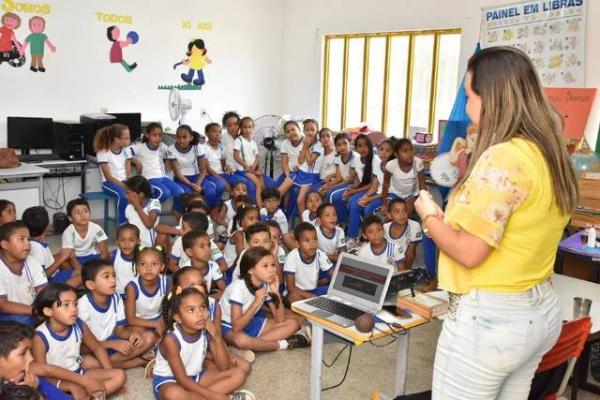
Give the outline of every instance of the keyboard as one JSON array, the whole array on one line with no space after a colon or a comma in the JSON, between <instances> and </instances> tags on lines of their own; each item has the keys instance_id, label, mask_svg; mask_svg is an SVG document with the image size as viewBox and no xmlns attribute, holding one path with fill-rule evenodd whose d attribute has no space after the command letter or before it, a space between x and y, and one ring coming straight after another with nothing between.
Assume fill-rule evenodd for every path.
<instances>
[{"instance_id":1,"label":"keyboard","mask_svg":"<svg viewBox=\"0 0 600 400\"><path fill-rule=\"evenodd\" d=\"M53 161L62 160L60 156L57 154L31 154L27 155L20 155L18 159L22 162L34 162L49 161Z\"/></svg>"},{"instance_id":2,"label":"keyboard","mask_svg":"<svg viewBox=\"0 0 600 400\"><path fill-rule=\"evenodd\" d=\"M365 312L355 308L335 301L324 297L317 297L307 301L305 303L320 309L321 309L350 320L354 320Z\"/></svg>"}]
</instances>

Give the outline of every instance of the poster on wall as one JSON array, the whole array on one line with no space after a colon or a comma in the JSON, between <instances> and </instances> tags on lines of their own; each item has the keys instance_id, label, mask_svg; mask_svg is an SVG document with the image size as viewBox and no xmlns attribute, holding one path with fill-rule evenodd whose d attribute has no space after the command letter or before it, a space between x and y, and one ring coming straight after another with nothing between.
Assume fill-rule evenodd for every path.
<instances>
[{"instance_id":1,"label":"poster on wall","mask_svg":"<svg viewBox=\"0 0 600 400\"><path fill-rule=\"evenodd\" d=\"M45 32L46 26L46 22L45 18L39 15L35 15L29 18L28 25L30 32L22 42L18 38L19 32L17 32L21 26L22 20L19 15L11 11L4 13L0 18L0 64L5 62L12 67L21 67L27 62L27 49L29 49L30 59L30 70L33 72L45 72L46 69L43 61L46 47L52 52L56 52L56 47L50 40L48 36Z\"/></svg>"},{"instance_id":2,"label":"poster on wall","mask_svg":"<svg viewBox=\"0 0 600 400\"><path fill-rule=\"evenodd\" d=\"M481 44L483 48L495 46L512 46L520 49L531 58L536 67L544 86L551 87L584 87L586 9L588 0L540 0L538 1L523 1L497 6L482 9Z\"/></svg>"},{"instance_id":3,"label":"poster on wall","mask_svg":"<svg viewBox=\"0 0 600 400\"><path fill-rule=\"evenodd\" d=\"M167 89L176 88L182 90L200 90L205 83L204 70L205 66L212 63L212 61L207 55L207 51L205 43L203 39L196 38L189 41L187 45L187 50L183 59L177 62L172 67L174 71L181 67L183 68L184 72L180 74L180 79L185 83L176 85L159 85L158 89Z\"/></svg>"},{"instance_id":4,"label":"poster on wall","mask_svg":"<svg viewBox=\"0 0 600 400\"><path fill-rule=\"evenodd\" d=\"M121 65L127 72L131 72L138 66L137 62L130 63L125 60L123 54L123 48L136 44L139 40L139 36L137 32L133 31L129 31L126 36L126 40L120 40L121 31L119 27L114 25L108 27L106 32L108 40L112 43L110 48L109 57L110 63L116 63Z\"/></svg>"}]
</instances>

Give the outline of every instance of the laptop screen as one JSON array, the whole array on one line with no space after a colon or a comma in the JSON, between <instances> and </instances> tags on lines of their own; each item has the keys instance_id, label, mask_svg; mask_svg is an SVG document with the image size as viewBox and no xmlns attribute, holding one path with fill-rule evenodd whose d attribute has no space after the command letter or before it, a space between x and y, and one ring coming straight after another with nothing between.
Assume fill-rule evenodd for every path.
<instances>
[{"instance_id":1,"label":"laptop screen","mask_svg":"<svg viewBox=\"0 0 600 400\"><path fill-rule=\"evenodd\" d=\"M384 292L386 280L390 272L389 268L377 265L345 256L342 254L337 273L332 288L340 292L346 293L374 303L379 303L381 299L385 294Z\"/></svg>"}]
</instances>

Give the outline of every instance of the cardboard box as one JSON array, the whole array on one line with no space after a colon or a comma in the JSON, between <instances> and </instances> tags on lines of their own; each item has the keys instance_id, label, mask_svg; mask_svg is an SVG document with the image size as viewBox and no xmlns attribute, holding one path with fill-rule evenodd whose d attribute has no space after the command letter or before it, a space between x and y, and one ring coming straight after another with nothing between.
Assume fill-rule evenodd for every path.
<instances>
[{"instance_id":1,"label":"cardboard box","mask_svg":"<svg viewBox=\"0 0 600 400\"><path fill-rule=\"evenodd\" d=\"M403 296L398 298L398 307L407 308L427 319L431 319L447 313L448 309L448 302L419 291L415 291L415 296L409 295Z\"/></svg>"}]
</instances>

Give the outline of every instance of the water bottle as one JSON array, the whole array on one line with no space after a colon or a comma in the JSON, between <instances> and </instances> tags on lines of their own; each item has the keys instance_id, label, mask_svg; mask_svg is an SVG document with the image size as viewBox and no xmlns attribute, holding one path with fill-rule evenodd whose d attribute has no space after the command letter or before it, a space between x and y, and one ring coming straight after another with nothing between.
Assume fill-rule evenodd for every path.
<instances>
[{"instance_id":1,"label":"water bottle","mask_svg":"<svg viewBox=\"0 0 600 400\"><path fill-rule=\"evenodd\" d=\"M595 228L593 226L588 229L587 247L595 248L596 242L597 233Z\"/></svg>"}]
</instances>

